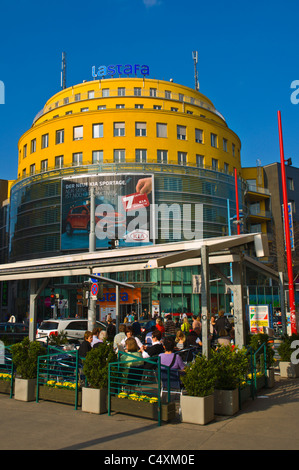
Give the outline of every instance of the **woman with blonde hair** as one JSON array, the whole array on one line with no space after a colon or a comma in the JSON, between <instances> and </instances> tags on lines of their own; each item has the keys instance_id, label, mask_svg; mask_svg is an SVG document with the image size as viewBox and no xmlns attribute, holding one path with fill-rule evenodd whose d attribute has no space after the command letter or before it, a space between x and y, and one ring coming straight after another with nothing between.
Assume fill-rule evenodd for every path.
<instances>
[{"instance_id":1,"label":"woman with blonde hair","mask_svg":"<svg viewBox=\"0 0 299 470\"><path fill-rule=\"evenodd\" d=\"M180 331L177 331L175 340L176 344L176 349L183 349L185 345L186 337L183 331L179 330Z\"/></svg>"},{"instance_id":2,"label":"woman with blonde hair","mask_svg":"<svg viewBox=\"0 0 299 470\"><path fill-rule=\"evenodd\" d=\"M188 335L190 330L190 324L188 320L188 316L184 317L183 322L181 326L181 331L183 331L185 335Z\"/></svg>"}]
</instances>

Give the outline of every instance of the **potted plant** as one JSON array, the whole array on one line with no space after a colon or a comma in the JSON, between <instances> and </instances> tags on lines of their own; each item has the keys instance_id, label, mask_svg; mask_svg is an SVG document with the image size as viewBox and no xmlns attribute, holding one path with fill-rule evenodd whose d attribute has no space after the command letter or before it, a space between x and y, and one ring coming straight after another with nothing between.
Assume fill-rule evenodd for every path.
<instances>
[{"instance_id":1,"label":"potted plant","mask_svg":"<svg viewBox=\"0 0 299 470\"><path fill-rule=\"evenodd\" d=\"M15 399L23 401L31 401L35 400L35 392L37 372L37 364L39 356L45 354L45 350L41 342L35 341L31 341L26 336L22 342L12 345L11 349L13 365L16 372L14 396Z\"/></svg>"},{"instance_id":2,"label":"potted plant","mask_svg":"<svg viewBox=\"0 0 299 470\"><path fill-rule=\"evenodd\" d=\"M213 394L215 382L217 378L217 370L215 361L209 360L204 356L198 356L193 363L187 366L185 373L182 377L182 381L186 390L186 395L181 395L180 401L182 420L184 422L203 425L206 424L214 419L214 396Z\"/></svg>"},{"instance_id":3,"label":"potted plant","mask_svg":"<svg viewBox=\"0 0 299 470\"><path fill-rule=\"evenodd\" d=\"M99 414L107 412L108 378L108 366L110 362L116 362L117 357L113 349L113 344L106 341L99 343L99 345L88 352L84 361L83 372L89 387L82 387L82 411Z\"/></svg>"},{"instance_id":4,"label":"potted plant","mask_svg":"<svg viewBox=\"0 0 299 470\"><path fill-rule=\"evenodd\" d=\"M239 409L239 387L248 371L249 363L245 348L240 349L230 346L222 346L216 351L212 351L212 355L211 359L215 364L217 372L217 378L215 384L214 399L215 397L215 414L233 416Z\"/></svg>"},{"instance_id":5,"label":"potted plant","mask_svg":"<svg viewBox=\"0 0 299 470\"><path fill-rule=\"evenodd\" d=\"M282 341L277 350L280 357L279 365L280 369L280 376L284 378L294 378L299 377L299 364L292 363L292 355L295 350L292 346L292 343L299 340L299 335L288 336L287 335L283 336Z\"/></svg>"}]
</instances>

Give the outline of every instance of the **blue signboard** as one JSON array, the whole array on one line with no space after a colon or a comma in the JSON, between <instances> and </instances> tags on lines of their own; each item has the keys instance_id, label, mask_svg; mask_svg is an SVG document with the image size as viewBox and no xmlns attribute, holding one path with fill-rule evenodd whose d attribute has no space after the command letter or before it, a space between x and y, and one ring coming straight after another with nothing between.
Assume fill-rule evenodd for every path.
<instances>
[{"instance_id":1,"label":"blue signboard","mask_svg":"<svg viewBox=\"0 0 299 470\"><path fill-rule=\"evenodd\" d=\"M149 76L149 68L147 65L133 64L135 65L127 64L125 65L119 64L115 65L107 65L109 66L101 65L97 70L95 66L92 67L92 76L95 78L102 78L108 75L113 77L115 75L135 75L135 76L139 73L144 76Z\"/></svg>"}]
</instances>

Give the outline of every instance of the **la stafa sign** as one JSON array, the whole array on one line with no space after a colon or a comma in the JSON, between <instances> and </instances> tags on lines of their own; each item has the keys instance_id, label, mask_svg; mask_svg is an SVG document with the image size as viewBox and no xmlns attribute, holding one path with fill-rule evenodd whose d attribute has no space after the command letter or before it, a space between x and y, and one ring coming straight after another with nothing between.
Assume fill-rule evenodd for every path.
<instances>
[{"instance_id":1,"label":"la stafa sign","mask_svg":"<svg viewBox=\"0 0 299 470\"><path fill-rule=\"evenodd\" d=\"M124 65L120 64L115 65L107 65L109 66L102 65L96 69L96 65L92 67L92 74L93 78L103 78L107 76L113 77L115 75L135 75L135 76L139 73L144 76L149 76L149 68L147 65L133 64L135 65L129 64Z\"/></svg>"}]
</instances>

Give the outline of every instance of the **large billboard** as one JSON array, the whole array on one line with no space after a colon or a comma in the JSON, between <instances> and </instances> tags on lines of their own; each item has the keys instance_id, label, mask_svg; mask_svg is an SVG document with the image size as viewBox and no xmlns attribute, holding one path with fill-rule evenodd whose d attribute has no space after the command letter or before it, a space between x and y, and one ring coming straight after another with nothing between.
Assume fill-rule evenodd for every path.
<instances>
[{"instance_id":1,"label":"large billboard","mask_svg":"<svg viewBox=\"0 0 299 470\"><path fill-rule=\"evenodd\" d=\"M95 205L95 227L96 249L102 249L109 248L109 240L117 240L118 247L129 247L152 244L151 233L154 233L153 227L154 221L154 176L150 174L124 174L107 173L103 174L74 176L62 179L61 198L61 250L80 250L89 248L91 191L94 195Z\"/></svg>"}]
</instances>

